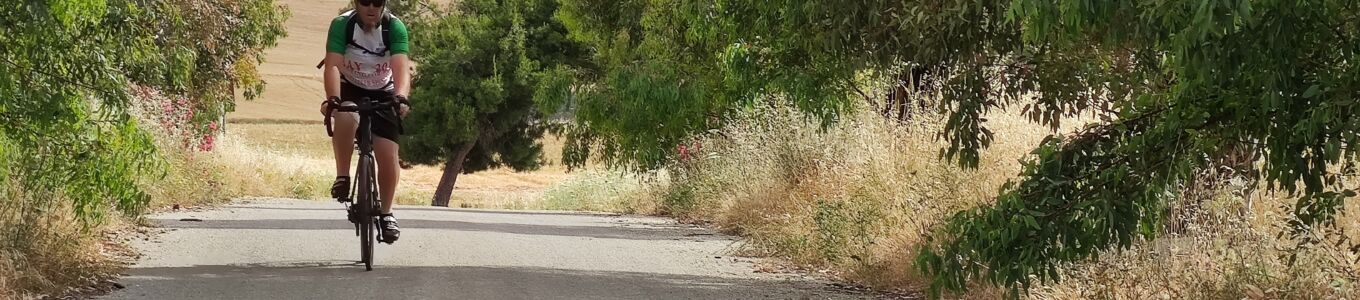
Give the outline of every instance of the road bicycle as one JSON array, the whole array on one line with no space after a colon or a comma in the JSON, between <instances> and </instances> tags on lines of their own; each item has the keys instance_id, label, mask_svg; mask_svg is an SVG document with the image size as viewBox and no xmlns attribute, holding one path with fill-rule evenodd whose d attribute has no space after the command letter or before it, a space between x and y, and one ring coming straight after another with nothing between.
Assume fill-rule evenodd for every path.
<instances>
[{"instance_id":1,"label":"road bicycle","mask_svg":"<svg viewBox=\"0 0 1360 300\"><path fill-rule=\"evenodd\" d=\"M380 100L364 97L353 106L344 106L337 103L330 103L328 107L331 112L353 112L359 114L359 125L356 132L356 142L359 158L349 198L339 200L345 204L349 221L355 225L356 235L360 237L361 261L367 270L372 271L375 242L384 242L380 234L375 234L381 229L378 224L380 205L376 175L376 163L373 151L371 126L373 118L378 117L377 112L395 109L399 104L391 99ZM333 136L332 119L329 112L324 119L328 135Z\"/></svg>"}]
</instances>

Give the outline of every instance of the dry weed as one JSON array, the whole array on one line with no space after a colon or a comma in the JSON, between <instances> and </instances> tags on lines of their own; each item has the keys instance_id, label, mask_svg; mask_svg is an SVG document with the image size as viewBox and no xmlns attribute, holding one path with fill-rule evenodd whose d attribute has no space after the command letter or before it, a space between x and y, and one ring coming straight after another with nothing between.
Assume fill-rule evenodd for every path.
<instances>
[{"instance_id":1,"label":"dry weed","mask_svg":"<svg viewBox=\"0 0 1360 300\"><path fill-rule=\"evenodd\" d=\"M1293 199L1254 188L1245 194L1256 201L1243 201L1243 194L1230 192L1233 187L1216 191L1216 197L1199 212L1200 216L1182 232L1138 244L1127 250L1109 251L1098 260L1069 267L1064 273L1066 281L1034 289L1034 298L1055 299L1352 299L1360 295L1360 267L1354 254L1344 247L1339 234L1350 234L1349 240L1356 239L1357 224L1354 219L1345 217L1360 213L1360 205L1353 202L1347 204L1336 229L1319 230L1318 234L1333 233L1324 237L1325 242L1302 247L1287 235L1281 235L1290 216L1285 208L1293 205Z\"/></svg>"},{"instance_id":2,"label":"dry weed","mask_svg":"<svg viewBox=\"0 0 1360 300\"><path fill-rule=\"evenodd\" d=\"M328 196L330 183L334 176L334 161L326 158L317 158L301 151L271 149L251 144L246 140L251 138L239 132L230 132L221 139L217 149L210 153L206 159L215 163L218 170L214 173L222 175L226 186L231 187L230 196L250 196L283 197L305 199L315 199Z\"/></svg>"},{"instance_id":3,"label":"dry weed","mask_svg":"<svg viewBox=\"0 0 1360 300\"><path fill-rule=\"evenodd\" d=\"M639 197L649 194L642 191L646 186L642 184L641 179L636 177L616 172L592 171L585 171L549 188L543 192L538 201L538 206L531 209L556 210L568 210L614 212L636 214L647 214L654 213L656 209L655 202Z\"/></svg>"},{"instance_id":4,"label":"dry weed","mask_svg":"<svg viewBox=\"0 0 1360 300\"><path fill-rule=\"evenodd\" d=\"M696 141L702 150L696 152L694 159L676 164L670 170L671 177L656 184L656 198L664 212L684 219L711 222L725 231L749 237L746 253L782 258L801 266L823 270L854 282L884 288L913 288L923 281L911 269L912 252L927 232L955 211L989 202L1001 184L1019 171L1018 159L1049 132L1020 120L994 120L999 142L990 149L977 170L964 170L936 157L941 145L934 137L933 123L898 124L871 114L855 115L827 129L790 110L752 112L714 136Z\"/></svg>"},{"instance_id":5,"label":"dry weed","mask_svg":"<svg viewBox=\"0 0 1360 300\"><path fill-rule=\"evenodd\" d=\"M329 140L320 124L303 123L233 123L227 126L228 132L210 158L220 164L227 163L226 174L247 171L251 173L264 173L273 182L282 177L290 188L279 189L275 186L261 188L258 181L236 179L256 188L233 193L235 195L316 198L327 196L334 169L333 154ZM542 202L544 189L568 178L565 167L553 160L563 147L562 139L549 135L542 139L548 164L539 170L530 172L515 172L505 169L490 170L459 176L457 186L450 202L451 206L470 208L541 209L547 207ZM402 171L396 197L397 204L428 205L442 176L441 166L414 165Z\"/></svg>"},{"instance_id":6,"label":"dry weed","mask_svg":"<svg viewBox=\"0 0 1360 300\"><path fill-rule=\"evenodd\" d=\"M640 195L628 197L655 202L659 212L698 222L709 222L726 231L748 237L747 254L781 258L801 268L823 271L847 280L884 289L920 289L927 279L914 272L913 258L925 235L955 212L992 201L1001 184L1018 174L1019 160L1052 131L1004 113L988 122L997 131L996 142L984 154L978 170L964 170L936 157L941 145L928 129L938 124L905 125L884 121L871 113L855 116L826 129L789 110L753 112L714 136L698 140L687 148L701 147L691 157L670 167L668 174L643 187L623 189ZM1284 208L1294 203L1286 197L1267 194L1239 179L1214 185L1212 190L1197 193L1215 195L1211 200L1175 213L1186 219L1168 223L1176 234L1139 244L1130 249L1107 251L1099 259L1067 266L1063 281L1035 287L1028 296L1040 299L1341 299L1357 297L1357 268L1355 255L1337 244L1341 237L1331 234L1327 242L1296 249L1292 240L1276 237L1289 217ZM572 195L617 197L615 187L598 178L568 181ZM1360 205L1352 201L1337 223L1350 240L1360 240L1360 221L1355 218ZM1001 289L979 286L958 297L979 299L1003 297ZM1064 131L1081 126L1082 119L1067 120ZM1293 265L1287 260L1292 253L1299 258ZM1257 201L1242 201L1248 195Z\"/></svg>"},{"instance_id":7,"label":"dry weed","mask_svg":"<svg viewBox=\"0 0 1360 300\"><path fill-rule=\"evenodd\" d=\"M78 223L65 201L27 194L12 185L0 184L0 231L0 267L0 298L25 298L65 294L73 288L92 284L109 278L119 265L103 257L96 233L104 231L106 227L100 224L88 229Z\"/></svg>"}]
</instances>

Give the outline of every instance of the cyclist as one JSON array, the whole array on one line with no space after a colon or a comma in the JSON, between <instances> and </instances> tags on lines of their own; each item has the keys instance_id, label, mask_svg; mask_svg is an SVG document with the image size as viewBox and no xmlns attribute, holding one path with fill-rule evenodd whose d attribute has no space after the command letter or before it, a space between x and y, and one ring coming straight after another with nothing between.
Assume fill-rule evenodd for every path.
<instances>
[{"instance_id":1,"label":"cyclist","mask_svg":"<svg viewBox=\"0 0 1360 300\"><path fill-rule=\"evenodd\" d=\"M410 72L408 34L404 24L388 12L385 6L387 0L354 0L354 9L342 14L331 21L326 46L326 56L323 62L324 83L327 100L322 103L321 112L334 118L335 131L332 140L335 156L337 177L332 187L332 196L339 201L347 201L352 180L348 175L353 153L358 120L357 113L333 112L328 108L333 105L351 105L363 98L396 100L400 103L398 111L380 112L372 121L373 147L378 167L377 174L381 203L379 223L382 240L390 244L399 238L400 230L391 210L400 173L398 157L401 120L409 111Z\"/></svg>"}]
</instances>

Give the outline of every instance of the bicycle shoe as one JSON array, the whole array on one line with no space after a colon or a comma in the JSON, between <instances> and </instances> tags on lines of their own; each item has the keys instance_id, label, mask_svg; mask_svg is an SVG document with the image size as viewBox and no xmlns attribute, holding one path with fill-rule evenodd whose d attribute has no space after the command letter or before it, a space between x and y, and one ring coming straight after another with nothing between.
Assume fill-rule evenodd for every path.
<instances>
[{"instance_id":1,"label":"bicycle shoe","mask_svg":"<svg viewBox=\"0 0 1360 300\"><path fill-rule=\"evenodd\" d=\"M349 197L350 179L348 176L338 176L332 186L331 196L339 202L346 202L350 201Z\"/></svg>"},{"instance_id":2,"label":"bicycle shoe","mask_svg":"<svg viewBox=\"0 0 1360 300\"><path fill-rule=\"evenodd\" d=\"M379 223L381 229L381 237L380 241L390 244L398 240L400 233L397 220L392 214L385 214L380 216Z\"/></svg>"}]
</instances>

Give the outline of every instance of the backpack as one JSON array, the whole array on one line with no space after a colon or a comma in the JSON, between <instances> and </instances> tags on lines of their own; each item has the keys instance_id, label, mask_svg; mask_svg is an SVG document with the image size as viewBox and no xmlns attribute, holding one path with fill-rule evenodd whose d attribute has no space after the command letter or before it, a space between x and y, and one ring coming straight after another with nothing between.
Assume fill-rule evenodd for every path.
<instances>
[{"instance_id":1,"label":"backpack","mask_svg":"<svg viewBox=\"0 0 1360 300\"><path fill-rule=\"evenodd\" d=\"M353 9L343 14L349 14L345 35L348 39L347 44L358 48L363 51L377 55L384 55L390 51L391 43L391 27L392 21L396 18L389 12L385 12L381 21L381 36L383 47L380 52L376 52L359 45L353 38L353 34L358 25L358 19ZM318 69L324 68L324 58L316 67Z\"/></svg>"}]
</instances>

